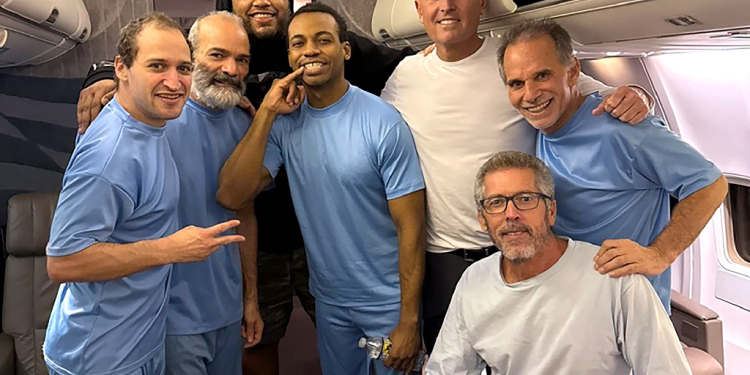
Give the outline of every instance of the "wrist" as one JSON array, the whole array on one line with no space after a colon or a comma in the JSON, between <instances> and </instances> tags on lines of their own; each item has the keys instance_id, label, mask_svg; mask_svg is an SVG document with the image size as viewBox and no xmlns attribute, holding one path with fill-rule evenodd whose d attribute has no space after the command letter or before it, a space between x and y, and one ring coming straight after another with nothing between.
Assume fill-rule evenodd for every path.
<instances>
[{"instance_id":1,"label":"wrist","mask_svg":"<svg viewBox=\"0 0 750 375\"><path fill-rule=\"evenodd\" d=\"M279 115L279 111L271 106L272 105L268 105L264 102L263 102L258 109L256 116L264 115L270 117L274 118L278 116Z\"/></svg>"},{"instance_id":2,"label":"wrist","mask_svg":"<svg viewBox=\"0 0 750 375\"><path fill-rule=\"evenodd\" d=\"M419 320L417 316L416 315L414 316L403 316L403 317L399 319L398 326L402 328L410 328L417 329L419 325Z\"/></svg>"}]
</instances>

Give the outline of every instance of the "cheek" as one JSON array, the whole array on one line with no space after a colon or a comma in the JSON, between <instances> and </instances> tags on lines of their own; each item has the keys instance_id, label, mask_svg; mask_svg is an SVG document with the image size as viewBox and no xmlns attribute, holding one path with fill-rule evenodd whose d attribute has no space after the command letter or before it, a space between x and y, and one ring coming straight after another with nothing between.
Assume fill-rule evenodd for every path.
<instances>
[{"instance_id":1,"label":"cheek","mask_svg":"<svg viewBox=\"0 0 750 375\"><path fill-rule=\"evenodd\" d=\"M509 95L509 99L512 105L517 108L519 107L521 102L523 98L523 92L517 91L512 91L508 91Z\"/></svg>"}]
</instances>

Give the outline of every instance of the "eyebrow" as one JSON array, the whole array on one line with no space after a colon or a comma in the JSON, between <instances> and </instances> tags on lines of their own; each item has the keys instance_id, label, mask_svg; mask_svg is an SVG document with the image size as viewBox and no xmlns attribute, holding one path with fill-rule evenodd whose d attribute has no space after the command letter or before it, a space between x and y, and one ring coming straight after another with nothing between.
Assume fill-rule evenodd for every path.
<instances>
[{"instance_id":1,"label":"eyebrow","mask_svg":"<svg viewBox=\"0 0 750 375\"><path fill-rule=\"evenodd\" d=\"M209 52L215 51L226 55L230 55L232 54L230 51L223 48L217 47L213 47L209 49ZM246 58L250 58L250 54L242 53L237 56L237 57Z\"/></svg>"},{"instance_id":2,"label":"eyebrow","mask_svg":"<svg viewBox=\"0 0 750 375\"><path fill-rule=\"evenodd\" d=\"M160 58L152 58L146 60L145 63L162 63L167 64L170 62L166 59ZM192 61L186 60L178 63L178 65L192 65Z\"/></svg>"},{"instance_id":3,"label":"eyebrow","mask_svg":"<svg viewBox=\"0 0 750 375\"><path fill-rule=\"evenodd\" d=\"M334 34L328 31L318 31L314 36L316 37L322 35L328 35L333 36ZM294 34L290 39L300 38L304 38L304 35L300 34Z\"/></svg>"}]
</instances>

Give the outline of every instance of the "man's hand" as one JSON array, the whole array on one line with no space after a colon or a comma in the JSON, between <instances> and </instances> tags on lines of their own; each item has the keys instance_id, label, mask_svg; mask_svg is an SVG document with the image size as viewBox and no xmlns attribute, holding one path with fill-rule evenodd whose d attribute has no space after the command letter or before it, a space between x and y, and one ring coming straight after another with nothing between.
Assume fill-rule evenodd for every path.
<instances>
[{"instance_id":1,"label":"man's hand","mask_svg":"<svg viewBox=\"0 0 750 375\"><path fill-rule=\"evenodd\" d=\"M264 326L257 302L246 302L244 309L244 316L242 324L242 336L246 341L243 348L248 348L254 346L260 342Z\"/></svg>"},{"instance_id":2,"label":"man's hand","mask_svg":"<svg viewBox=\"0 0 750 375\"><path fill-rule=\"evenodd\" d=\"M204 260L222 246L232 243L245 241L245 237L238 235L234 235L220 236L220 234L240 225L240 220L231 220L216 225L209 228L201 228L193 226L188 226L164 239L169 241L166 249L170 254L172 263L184 263L200 261Z\"/></svg>"},{"instance_id":3,"label":"man's hand","mask_svg":"<svg viewBox=\"0 0 750 375\"><path fill-rule=\"evenodd\" d=\"M302 67L283 78L274 80L272 87L269 90L259 108L264 108L274 113L282 115L290 113L298 109L305 97L305 90L303 86L296 85L295 79L304 72L304 67Z\"/></svg>"},{"instance_id":4,"label":"man's hand","mask_svg":"<svg viewBox=\"0 0 750 375\"><path fill-rule=\"evenodd\" d=\"M607 112L621 121L634 125L645 119L647 117L650 107L650 100L648 96L643 93L638 89L626 86L620 86L613 94L606 96L597 108L592 111L593 115L597 116Z\"/></svg>"},{"instance_id":5,"label":"man's hand","mask_svg":"<svg viewBox=\"0 0 750 375\"><path fill-rule=\"evenodd\" d=\"M609 274L610 277L620 277L633 274L641 274L647 276L656 276L662 273L670 266L671 262L668 258L656 249L649 247L643 247L633 241L626 239L616 239L614 240L607 240L603 242L598 253L594 256L594 269L601 274Z\"/></svg>"},{"instance_id":6,"label":"man's hand","mask_svg":"<svg viewBox=\"0 0 750 375\"><path fill-rule=\"evenodd\" d=\"M420 336L418 330L418 326L414 324L400 323L391 333L389 337L391 341L392 345L389 355L384 362L385 366L391 367L399 371L410 372L414 368L420 347Z\"/></svg>"},{"instance_id":7,"label":"man's hand","mask_svg":"<svg viewBox=\"0 0 750 375\"><path fill-rule=\"evenodd\" d=\"M113 97L116 91L116 86L114 80L108 79L98 81L80 92L77 108L78 134L83 134L102 109Z\"/></svg>"},{"instance_id":8,"label":"man's hand","mask_svg":"<svg viewBox=\"0 0 750 375\"><path fill-rule=\"evenodd\" d=\"M240 100L238 107L239 107L247 112L250 116L254 118L256 114L256 109L247 97L243 96Z\"/></svg>"}]
</instances>

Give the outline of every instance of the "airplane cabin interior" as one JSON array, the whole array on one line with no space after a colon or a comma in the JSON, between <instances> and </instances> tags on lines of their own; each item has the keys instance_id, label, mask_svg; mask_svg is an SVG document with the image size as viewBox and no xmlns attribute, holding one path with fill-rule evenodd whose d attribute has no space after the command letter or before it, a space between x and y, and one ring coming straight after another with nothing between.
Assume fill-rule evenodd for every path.
<instances>
[{"instance_id":1,"label":"airplane cabin interior","mask_svg":"<svg viewBox=\"0 0 750 375\"><path fill-rule=\"evenodd\" d=\"M750 3L746 0L488 0L478 31L482 38L497 38L514 23L527 18L549 17L564 27L575 41L575 52L584 73L612 87L635 83L655 98L653 113L665 121L669 129L716 164L729 181L729 194L694 243L672 265L672 321L695 375L750 375L750 146ZM114 56L119 28L133 18L150 11L164 11L187 29L198 16L214 8L214 0L0 0L0 242L4 251L0 265L3 270L2 331L0 335L0 375L47 374L41 346L58 286L47 278L45 250L63 173L76 142L76 105L81 84L90 64ZM420 22L412 0L318 0L339 10L347 19L352 30L392 47L421 49L433 44ZM320 374L314 327L297 302L290 325L280 347L281 374Z\"/></svg>"}]
</instances>

